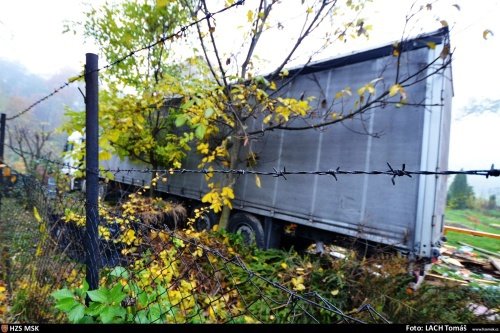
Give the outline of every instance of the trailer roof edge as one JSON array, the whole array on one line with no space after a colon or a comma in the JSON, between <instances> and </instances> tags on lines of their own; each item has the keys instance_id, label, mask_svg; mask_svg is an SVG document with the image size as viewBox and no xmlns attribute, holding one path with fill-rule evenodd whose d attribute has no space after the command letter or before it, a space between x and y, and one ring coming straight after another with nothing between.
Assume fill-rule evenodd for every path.
<instances>
[{"instance_id":1,"label":"trailer roof edge","mask_svg":"<svg viewBox=\"0 0 500 333\"><path fill-rule=\"evenodd\" d=\"M303 74L308 74L324 70L362 62L379 58L391 55L394 49L395 42L364 51L355 52L337 57L312 63L305 66L296 66L288 69L290 76L298 73ZM449 35L449 30L446 26L440 29L429 33L426 33L403 41L401 49L403 52L429 47L427 43L432 42L436 44L442 44L447 36Z\"/></svg>"}]
</instances>

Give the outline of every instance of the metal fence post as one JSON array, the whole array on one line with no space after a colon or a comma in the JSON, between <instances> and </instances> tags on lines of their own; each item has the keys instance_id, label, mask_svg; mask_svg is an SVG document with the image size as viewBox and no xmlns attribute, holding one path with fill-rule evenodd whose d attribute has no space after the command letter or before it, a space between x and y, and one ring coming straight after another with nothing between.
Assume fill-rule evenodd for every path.
<instances>
[{"instance_id":1,"label":"metal fence post","mask_svg":"<svg viewBox=\"0 0 500 333\"><path fill-rule=\"evenodd\" d=\"M6 121L6 114L4 113L3 112L0 116L0 157L3 164L4 160L4 146L5 141Z\"/></svg>"},{"instance_id":2,"label":"metal fence post","mask_svg":"<svg viewBox=\"0 0 500 333\"><path fill-rule=\"evenodd\" d=\"M3 277L7 284L7 289L9 294L11 294L10 271L10 264L9 249L7 245L3 245L2 252L0 255L4 257L5 263L5 273ZM0 119L0 163L5 165L4 154L5 135L6 127L6 114L1 112ZM3 197L4 185L4 167L0 167L0 215L1 213L2 201ZM4 222L0 220L0 224Z\"/></svg>"},{"instance_id":3,"label":"metal fence post","mask_svg":"<svg viewBox=\"0 0 500 333\"><path fill-rule=\"evenodd\" d=\"M100 258L98 238L98 225L99 221L98 204L98 99L98 57L96 54L86 53L85 77L86 91L86 128L85 132L86 152L86 229L84 245L86 253L86 279L89 285L89 290L97 289L99 281L98 266Z\"/></svg>"},{"instance_id":4,"label":"metal fence post","mask_svg":"<svg viewBox=\"0 0 500 333\"><path fill-rule=\"evenodd\" d=\"M0 118L0 163L4 164L5 166L4 155L5 133L6 129L6 115L5 113L1 113ZM4 167L0 167L0 208L1 210L3 192L4 190L3 186L4 184Z\"/></svg>"}]
</instances>

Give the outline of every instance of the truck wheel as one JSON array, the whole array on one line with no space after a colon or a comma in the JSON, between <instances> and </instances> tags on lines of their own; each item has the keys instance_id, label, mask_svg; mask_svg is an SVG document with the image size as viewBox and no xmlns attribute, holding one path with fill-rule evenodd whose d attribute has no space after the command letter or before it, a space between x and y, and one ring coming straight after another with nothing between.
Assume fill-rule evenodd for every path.
<instances>
[{"instance_id":1,"label":"truck wheel","mask_svg":"<svg viewBox=\"0 0 500 333\"><path fill-rule=\"evenodd\" d=\"M240 233L242 236L246 244L256 244L260 248L264 248L265 243L264 239L264 232L262 226L260 222L254 215L246 213L237 213L231 217L229 221L228 228L229 231L235 233Z\"/></svg>"},{"instance_id":2,"label":"truck wheel","mask_svg":"<svg viewBox=\"0 0 500 333\"><path fill-rule=\"evenodd\" d=\"M104 201L105 197L106 197L108 188L108 184L101 182L99 182L98 187L98 194L99 198Z\"/></svg>"},{"instance_id":3,"label":"truck wheel","mask_svg":"<svg viewBox=\"0 0 500 333\"><path fill-rule=\"evenodd\" d=\"M202 213L200 217L195 220L194 224L194 228L199 232L205 230L209 231L218 222L217 215L211 210L207 210ZM198 209L200 208L199 206Z\"/></svg>"}]
</instances>

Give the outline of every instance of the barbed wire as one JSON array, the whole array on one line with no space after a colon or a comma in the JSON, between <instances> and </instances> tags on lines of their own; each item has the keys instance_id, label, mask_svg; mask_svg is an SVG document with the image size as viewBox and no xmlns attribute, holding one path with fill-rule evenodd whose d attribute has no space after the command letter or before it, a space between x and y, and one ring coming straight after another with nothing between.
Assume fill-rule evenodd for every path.
<instances>
[{"instance_id":1,"label":"barbed wire","mask_svg":"<svg viewBox=\"0 0 500 333\"><path fill-rule=\"evenodd\" d=\"M23 115L31 110L35 107L58 93L73 83L85 77L85 75L106 70L119 64L129 58L134 56L138 53L147 50L183 34L190 28L204 21L212 18L216 15L220 14L228 10L241 5L246 1L244 0L238 0L232 4L217 11L213 12L208 12L201 18L183 26L175 32L160 38L153 42L145 46L131 51L127 54L106 65L95 70L86 72L75 77L65 82L50 93L39 99L26 108L14 115L6 118L6 120L13 120Z\"/></svg>"},{"instance_id":2,"label":"barbed wire","mask_svg":"<svg viewBox=\"0 0 500 333\"><path fill-rule=\"evenodd\" d=\"M7 121L13 120L23 115L31 110L38 105L49 99L51 97L55 95L67 87L71 84L79 80L84 77L84 74L82 74L65 82L60 86L55 89L49 94L39 99L26 108L14 115L6 118Z\"/></svg>"},{"instance_id":3,"label":"barbed wire","mask_svg":"<svg viewBox=\"0 0 500 333\"><path fill-rule=\"evenodd\" d=\"M395 186L395 179L399 177L407 177L411 178L415 175L429 176L450 175L465 175L491 177L500 177L500 169L496 169L493 163L489 169L463 170L437 170L433 171L423 170L406 170L406 164L403 163L401 169L394 168L389 162L386 162L388 170L345 170L340 167L324 170L287 170L285 165L282 169L273 167L273 171L264 171L244 169L228 169L224 168L220 169L203 168L199 169L173 168L164 169L142 168L118 168L114 169L110 168L99 168L98 170L75 166L68 163L52 160L44 157L34 156L37 158L52 164L58 165L69 170L74 170L82 172L88 172L100 174L110 173L115 176L120 173L130 174L137 173L163 175L174 174L183 174L187 173L208 175L213 174L253 175L262 176L269 176L277 178L282 178L286 180L288 175L304 175L331 176L338 182L338 175L385 175L391 177L391 181ZM9 145L6 145L11 149L20 153L34 155L29 152L23 151Z\"/></svg>"},{"instance_id":4,"label":"barbed wire","mask_svg":"<svg viewBox=\"0 0 500 333\"><path fill-rule=\"evenodd\" d=\"M435 175L456 175L460 174L467 175L484 176L487 178L500 176L500 169L495 169L493 164L490 169L476 170L462 170L458 171L452 170L441 171L409 170L405 170L406 167L404 163L401 169L393 168L387 161L388 170L383 171L373 170L342 170L339 166L335 169L321 170L312 171L308 170L287 170L286 167L279 169L273 167L273 171L263 171L243 169L150 169L101 169L100 172L107 172L115 174L122 173L144 173L169 174L182 174L186 173L205 174L224 174L247 175L270 176L278 178L281 177L287 180L286 175L306 175L331 176L338 182L338 175L387 175L391 177L391 181L395 186L395 181L396 177L407 177L412 178L412 175L422 175L426 176ZM95 171L88 170L90 173Z\"/></svg>"}]
</instances>

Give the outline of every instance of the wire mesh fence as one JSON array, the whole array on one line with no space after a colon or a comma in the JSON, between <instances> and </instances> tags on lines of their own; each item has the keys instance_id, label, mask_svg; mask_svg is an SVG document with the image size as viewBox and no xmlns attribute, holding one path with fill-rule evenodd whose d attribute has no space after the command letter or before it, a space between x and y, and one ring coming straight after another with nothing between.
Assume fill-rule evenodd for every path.
<instances>
[{"instance_id":1,"label":"wire mesh fence","mask_svg":"<svg viewBox=\"0 0 500 333\"><path fill-rule=\"evenodd\" d=\"M99 202L99 236L97 248L87 248L85 241L85 200L81 192L55 192L32 176L21 176L16 188L17 194L4 199L2 213L4 244L10 245L8 257L10 265L7 270L9 289L16 288L26 290L21 295L26 298L22 309L11 309L15 318L40 322L55 322L68 320L72 322L193 323L345 323L388 322L368 304L354 311L345 312L337 307L331 300L315 292L304 292L303 279L299 274L285 285L275 276L265 276L251 270L231 246L234 236L221 232L198 231L192 227L193 218L187 218L186 210L182 205L149 196L143 191L127 195L127 199L114 203ZM94 256L99 270L99 289L89 291L85 279L85 268L90 256ZM13 216L20 213L9 208L22 201L23 205L18 210L25 211L23 216Z\"/></svg>"},{"instance_id":2,"label":"wire mesh fence","mask_svg":"<svg viewBox=\"0 0 500 333\"><path fill-rule=\"evenodd\" d=\"M3 273L2 280L7 284L7 294L4 300L6 304L9 298L14 305L9 311L11 322L46 322L49 317L59 321L61 317L54 308L49 294L64 283L73 284L77 282L77 277L84 273L84 266L73 260L76 249L83 250L75 243L67 241L75 236L71 228L60 229L60 222L57 218L56 205L52 206L47 204L50 200L45 186L32 177L19 175L17 182L7 193L4 186L2 193L1 220L3 255L1 263Z\"/></svg>"}]
</instances>

